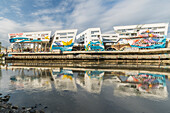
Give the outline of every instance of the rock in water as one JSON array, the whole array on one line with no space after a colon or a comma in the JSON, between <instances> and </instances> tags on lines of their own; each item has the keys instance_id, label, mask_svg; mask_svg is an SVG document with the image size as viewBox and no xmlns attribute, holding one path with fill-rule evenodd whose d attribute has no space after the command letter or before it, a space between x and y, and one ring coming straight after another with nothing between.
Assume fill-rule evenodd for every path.
<instances>
[{"instance_id":1,"label":"rock in water","mask_svg":"<svg viewBox=\"0 0 170 113\"><path fill-rule=\"evenodd\" d=\"M18 109L18 106L12 106L12 109Z\"/></svg>"}]
</instances>

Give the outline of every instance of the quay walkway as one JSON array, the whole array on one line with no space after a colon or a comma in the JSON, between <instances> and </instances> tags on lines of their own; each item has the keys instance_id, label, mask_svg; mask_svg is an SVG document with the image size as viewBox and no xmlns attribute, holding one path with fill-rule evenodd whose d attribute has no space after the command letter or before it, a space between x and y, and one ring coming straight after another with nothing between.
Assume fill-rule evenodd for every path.
<instances>
[{"instance_id":1,"label":"quay walkway","mask_svg":"<svg viewBox=\"0 0 170 113\"><path fill-rule=\"evenodd\" d=\"M130 51L66 51L62 52L62 53L58 51L59 52L37 52L31 53L27 52L17 53L9 53L9 54L6 58L6 60L137 60L135 61L144 60L155 60L159 61L161 60L165 60L169 61L170 57L170 48L165 48L161 49L144 50Z\"/></svg>"}]
</instances>

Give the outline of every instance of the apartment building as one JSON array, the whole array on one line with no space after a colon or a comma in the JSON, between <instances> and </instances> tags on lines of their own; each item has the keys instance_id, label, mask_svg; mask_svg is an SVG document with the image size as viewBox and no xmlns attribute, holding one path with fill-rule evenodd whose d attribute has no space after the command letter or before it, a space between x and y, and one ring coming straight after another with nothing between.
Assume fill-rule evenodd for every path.
<instances>
[{"instance_id":1,"label":"apartment building","mask_svg":"<svg viewBox=\"0 0 170 113\"><path fill-rule=\"evenodd\" d=\"M74 45L77 32L77 29L71 29L69 30L57 30L52 37L52 41L50 49L52 51L58 50L65 51L72 51L73 45Z\"/></svg>"},{"instance_id":2,"label":"apartment building","mask_svg":"<svg viewBox=\"0 0 170 113\"><path fill-rule=\"evenodd\" d=\"M113 27L115 32L118 36L121 39L118 42L118 44L130 44L132 48L133 47L144 48L152 49L161 48L165 48L166 44L166 41L168 29L168 23L158 23L154 24L143 24L135 25L121 26L117 26Z\"/></svg>"},{"instance_id":3,"label":"apartment building","mask_svg":"<svg viewBox=\"0 0 170 113\"><path fill-rule=\"evenodd\" d=\"M76 40L77 43L79 44L83 44L85 46L85 50L88 51L94 50L98 51L100 50L104 50L104 46L102 41L101 32L100 28L90 28L86 30L77 35Z\"/></svg>"},{"instance_id":4,"label":"apartment building","mask_svg":"<svg viewBox=\"0 0 170 113\"><path fill-rule=\"evenodd\" d=\"M42 51L42 50L46 51L47 47L47 43L49 43L51 34L51 31L42 31L38 32L32 32L16 33L12 33L8 34L9 39L9 43L10 42L12 47L11 48L16 50L19 51L24 51L24 49L28 49L32 51Z\"/></svg>"}]
</instances>

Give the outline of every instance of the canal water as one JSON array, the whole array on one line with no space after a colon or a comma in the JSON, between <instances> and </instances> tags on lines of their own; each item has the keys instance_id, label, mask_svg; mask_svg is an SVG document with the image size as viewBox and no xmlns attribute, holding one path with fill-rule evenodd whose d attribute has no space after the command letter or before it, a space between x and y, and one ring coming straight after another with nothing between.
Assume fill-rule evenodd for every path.
<instances>
[{"instance_id":1,"label":"canal water","mask_svg":"<svg viewBox=\"0 0 170 113\"><path fill-rule=\"evenodd\" d=\"M48 113L170 113L170 101L169 97L170 89L170 72L165 72L153 71L126 69L103 69L64 67L54 67L22 66L16 66L8 64L8 65L1 66L0 77L0 91L3 95L10 94L11 97L9 102L15 105L29 107L37 105L37 109L42 109Z\"/></svg>"}]
</instances>

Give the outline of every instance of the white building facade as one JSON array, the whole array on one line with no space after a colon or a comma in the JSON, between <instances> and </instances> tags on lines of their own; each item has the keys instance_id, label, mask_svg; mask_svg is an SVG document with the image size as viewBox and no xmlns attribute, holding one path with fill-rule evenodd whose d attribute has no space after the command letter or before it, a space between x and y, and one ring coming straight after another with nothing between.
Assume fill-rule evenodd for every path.
<instances>
[{"instance_id":1,"label":"white building facade","mask_svg":"<svg viewBox=\"0 0 170 113\"><path fill-rule=\"evenodd\" d=\"M9 40L11 44L12 48L19 49L21 50L19 51L23 51L24 48L33 49L34 52L36 48L37 52L38 51L43 48L44 48L44 51L46 47L44 47L48 45L46 44L49 43L51 34L51 31L41 31L39 32L32 32L16 33L12 33L8 34Z\"/></svg>"},{"instance_id":2,"label":"white building facade","mask_svg":"<svg viewBox=\"0 0 170 113\"><path fill-rule=\"evenodd\" d=\"M118 34L101 34L102 39L105 47L105 51L106 50L112 46L110 45L113 45L117 43L119 39L118 36Z\"/></svg>"},{"instance_id":3,"label":"white building facade","mask_svg":"<svg viewBox=\"0 0 170 113\"><path fill-rule=\"evenodd\" d=\"M87 51L91 51L95 50L99 51L100 50L104 50L104 46L102 41L101 32L100 28L90 28L82 32L76 36L76 42L79 44L83 44L85 46L85 50Z\"/></svg>"},{"instance_id":4,"label":"white building facade","mask_svg":"<svg viewBox=\"0 0 170 113\"><path fill-rule=\"evenodd\" d=\"M73 45L74 45L77 32L77 29L72 29L68 30L57 30L54 34L52 38L52 43L50 49L52 51L58 50L65 51L72 51Z\"/></svg>"},{"instance_id":5,"label":"white building facade","mask_svg":"<svg viewBox=\"0 0 170 113\"><path fill-rule=\"evenodd\" d=\"M117 26L113 27L115 32L118 36L120 40L117 42L120 44L129 44L133 47L144 48L154 49L159 48L165 48L167 35L168 29L168 23L158 23L154 24L143 24L135 25L121 26Z\"/></svg>"}]
</instances>

